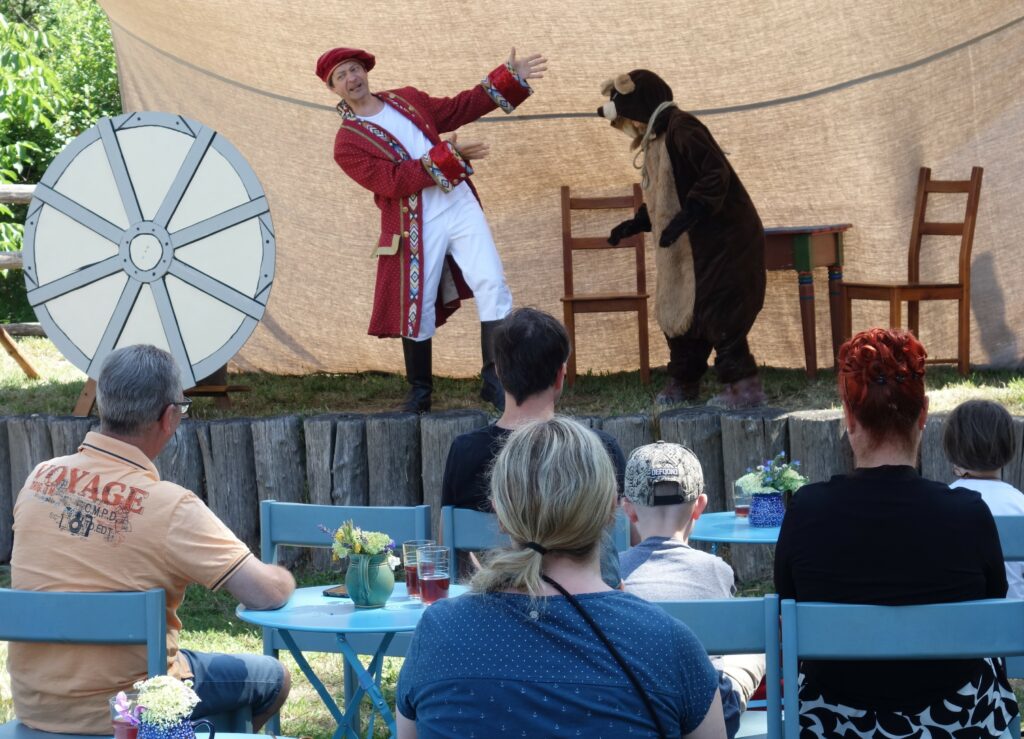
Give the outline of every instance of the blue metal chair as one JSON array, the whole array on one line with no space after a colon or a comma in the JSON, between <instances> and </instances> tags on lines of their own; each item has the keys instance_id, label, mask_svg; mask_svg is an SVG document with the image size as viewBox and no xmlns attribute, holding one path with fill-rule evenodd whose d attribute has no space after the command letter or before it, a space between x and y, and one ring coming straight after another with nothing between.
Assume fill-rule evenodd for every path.
<instances>
[{"instance_id":1,"label":"blue metal chair","mask_svg":"<svg viewBox=\"0 0 1024 739\"><path fill-rule=\"evenodd\" d=\"M737 738L752 739L756 738L781 739L783 730L781 713L779 641L779 597L773 594L758 598L741 598L718 600L664 601L654 602L672 616L686 624L695 634L709 654L723 655L764 653L766 657L766 672L765 679L767 690L766 711L744 711Z\"/></svg>"},{"instance_id":2,"label":"blue metal chair","mask_svg":"<svg viewBox=\"0 0 1024 739\"><path fill-rule=\"evenodd\" d=\"M317 548L331 548L331 539L319 526L334 530L350 518L359 528L385 532L401 547L402 541L431 539L430 507L426 505L385 507L317 505L266 500L260 504L261 558L265 563L277 564L278 547L284 545ZM304 632L294 634L296 646L304 652L339 652L335 635ZM280 650L288 648L277 630L266 628L263 632L263 653L277 657ZM374 635L352 636L349 641L359 654L374 654L381 637ZM387 656L404 656L411 641L411 634L397 634L386 652ZM344 685L346 704L356 688L356 677L346 661L344 667ZM267 726L274 733L279 733L279 721L276 716Z\"/></svg>"},{"instance_id":3,"label":"blue metal chair","mask_svg":"<svg viewBox=\"0 0 1024 739\"><path fill-rule=\"evenodd\" d=\"M799 739L798 665L800 659L849 660L898 660L965 659L998 656L1024 655L1024 601L998 599L901 607L798 602L788 599L781 602L783 661L783 677L787 688L784 700L786 739ZM1017 719L1008 730L1007 735L1020 737L1020 723Z\"/></svg>"},{"instance_id":4,"label":"blue metal chair","mask_svg":"<svg viewBox=\"0 0 1024 739\"><path fill-rule=\"evenodd\" d=\"M0 621L0 641L17 641L86 644L146 645L147 649L147 677L165 674L167 667L166 640L166 606L164 590L157 589L141 592L41 592L0 589L0 612L5 616ZM0 739L74 739L73 735L52 733L32 729L16 720L0 725ZM232 712L208 717L217 728L243 732L252 731L252 717L249 707Z\"/></svg>"},{"instance_id":5,"label":"blue metal chair","mask_svg":"<svg viewBox=\"0 0 1024 739\"><path fill-rule=\"evenodd\" d=\"M994 516L997 528L1004 560L1008 562L1024 562L1024 516ZM1006 664L1008 676L1017 679L1024 678L1024 657L1007 657Z\"/></svg>"},{"instance_id":6,"label":"blue metal chair","mask_svg":"<svg viewBox=\"0 0 1024 739\"><path fill-rule=\"evenodd\" d=\"M496 514L448 506L444 506L441 511L441 525L444 545L449 548L449 562L456 562L457 552L461 550L478 551L508 545L510 541L508 535L500 532ZM616 516L613 538L617 551L622 552L629 548L629 521L620 509Z\"/></svg>"},{"instance_id":7,"label":"blue metal chair","mask_svg":"<svg viewBox=\"0 0 1024 739\"><path fill-rule=\"evenodd\" d=\"M151 677L165 673L167 668L165 592L160 588L142 592L90 593L40 592L0 589L0 641L14 641L85 644L145 645L147 652L147 675ZM63 739L72 735L58 734L32 729L15 719L0 726L0 739Z\"/></svg>"}]
</instances>

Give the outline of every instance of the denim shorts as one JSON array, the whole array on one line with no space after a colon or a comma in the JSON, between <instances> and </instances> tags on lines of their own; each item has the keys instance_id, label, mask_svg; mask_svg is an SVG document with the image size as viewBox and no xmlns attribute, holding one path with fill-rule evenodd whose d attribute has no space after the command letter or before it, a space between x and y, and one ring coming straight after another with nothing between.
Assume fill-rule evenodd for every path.
<instances>
[{"instance_id":1,"label":"denim shorts","mask_svg":"<svg viewBox=\"0 0 1024 739\"><path fill-rule=\"evenodd\" d=\"M253 715L257 716L267 711L279 695L284 683L284 668L278 660L272 657L252 654L230 654L197 652L181 649L180 653L187 659L193 673L193 688L201 700L191 716L195 719L236 710L244 706L251 706Z\"/></svg>"}]
</instances>

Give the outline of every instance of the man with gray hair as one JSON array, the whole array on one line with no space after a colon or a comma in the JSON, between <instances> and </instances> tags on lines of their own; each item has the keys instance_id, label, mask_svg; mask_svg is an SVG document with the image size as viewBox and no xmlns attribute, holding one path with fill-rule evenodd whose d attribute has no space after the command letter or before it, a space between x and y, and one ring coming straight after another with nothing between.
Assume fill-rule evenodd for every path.
<instances>
[{"instance_id":1,"label":"man with gray hair","mask_svg":"<svg viewBox=\"0 0 1024 739\"><path fill-rule=\"evenodd\" d=\"M22 590L83 592L165 590L166 596L168 675L191 680L200 699L193 718L251 707L254 727L259 728L282 707L291 686L288 672L276 659L260 655L202 653L178 648L181 623L176 613L188 584L197 583L213 590L224 588L250 609L274 609L286 603L296 585L288 570L262 563L192 492L160 478L153 461L175 433L191 402L183 393L178 369L170 354L153 346L137 345L116 350L105 360L98 382L101 430L88 433L76 454L39 463L18 495L14 511L14 540L11 567L12 587ZM10 644L8 662L16 716L29 727L52 732L110 734L108 698L146 676L145 647L16 643Z\"/></svg>"},{"instance_id":2,"label":"man with gray hair","mask_svg":"<svg viewBox=\"0 0 1024 739\"><path fill-rule=\"evenodd\" d=\"M682 445L661 441L634 449L626 465L623 506L626 515L639 531L642 541L620 555L620 569L626 591L648 601L724 599L734 596L734 575L731 567L720 558L690 547L688 541L694 525L707 505L702 468L695 455ZM740 715L765 674L765 655L729 655L711 658L719 673L721 697L728 736L733 738L739 729Z\"/></svg>"}]
</instances>

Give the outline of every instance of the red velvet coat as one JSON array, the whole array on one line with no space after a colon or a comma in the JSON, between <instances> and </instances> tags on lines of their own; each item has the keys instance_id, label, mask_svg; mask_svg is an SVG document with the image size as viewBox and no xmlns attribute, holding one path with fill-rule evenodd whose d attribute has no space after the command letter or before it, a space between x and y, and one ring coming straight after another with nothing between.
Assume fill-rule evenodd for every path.
<instances>
[{"instance_id":1,"label":"red velvet coat","mask_svg":"<svg viewBox=\"0 0 1024 739\"><path fill-rule=\"evenodd\" d=\"M508 65L501 65L476 86L451 98L434 98L411 86L376 94L413 122L434 146L420 159L411 159L407 151L389 132L356 116L344 101L337 106L344 121L335 138L334 158L345 173L372 193L381 214L381 232L373 255L379 258L373 308L368 333L379 337L418 336L422 311L422 277L423 219L421 190L435 185L447 192L470 177L472 168L449 143L441 141L440 134L455 130L500 106L508 114L533 91ZM459 306L461 300L473 296L450 256L445 262L453 280L442 278L435 306L436 324L441 325Z\"/></svg>"}]
</instances>

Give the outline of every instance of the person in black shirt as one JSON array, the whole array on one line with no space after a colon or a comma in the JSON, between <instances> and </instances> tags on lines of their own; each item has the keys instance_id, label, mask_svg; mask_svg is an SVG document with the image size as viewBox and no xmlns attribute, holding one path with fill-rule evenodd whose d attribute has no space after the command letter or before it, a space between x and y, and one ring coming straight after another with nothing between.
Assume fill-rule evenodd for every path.
<instances>
[{"instance_id":1,"label":"person in black shirt","mask_svg":"<svg viewBox=\"0 0 1024 739\"><path fill-rule=\"evenodd\" d=\"M505 390L506 399L503 413L496 423L458 436L449 449L442 485L442 505L490 512L490 466L513 430L530 421L549 420L555 416L555 405L562 391L570 348L568 335L563 325L550 314L531 308L521 308L513 311L496 329L493 337L496 368ZM608 452L614 466L620 497L622 493L625 458L616 440L604 431L594 430ZM601 557L603 578L613 587L619 587L618 556L608 535Z\"/></svg>"},{"instance_id":2,"label":"person in black shirt","mask_svg":"<svg viewBox=\"0 0 1024 739\"><path fill-rule=\"evenodd\" d=\"M782 525L775 558L775 586L781 599L899 606L1005 597L1007 585L997 530L989 510L978 494L921 478L915 467L928 408L924 388L925 350L913 335L899 330L874 329L855 335L839 352L839 390L857 469L850 474L802 487L791 501ZM940 736L957 738L1000 736L1018 710L1001 661L982 660L890 662L864 661L802 661L799 690L801 737Z\"/></svg>"}]
</instances>

